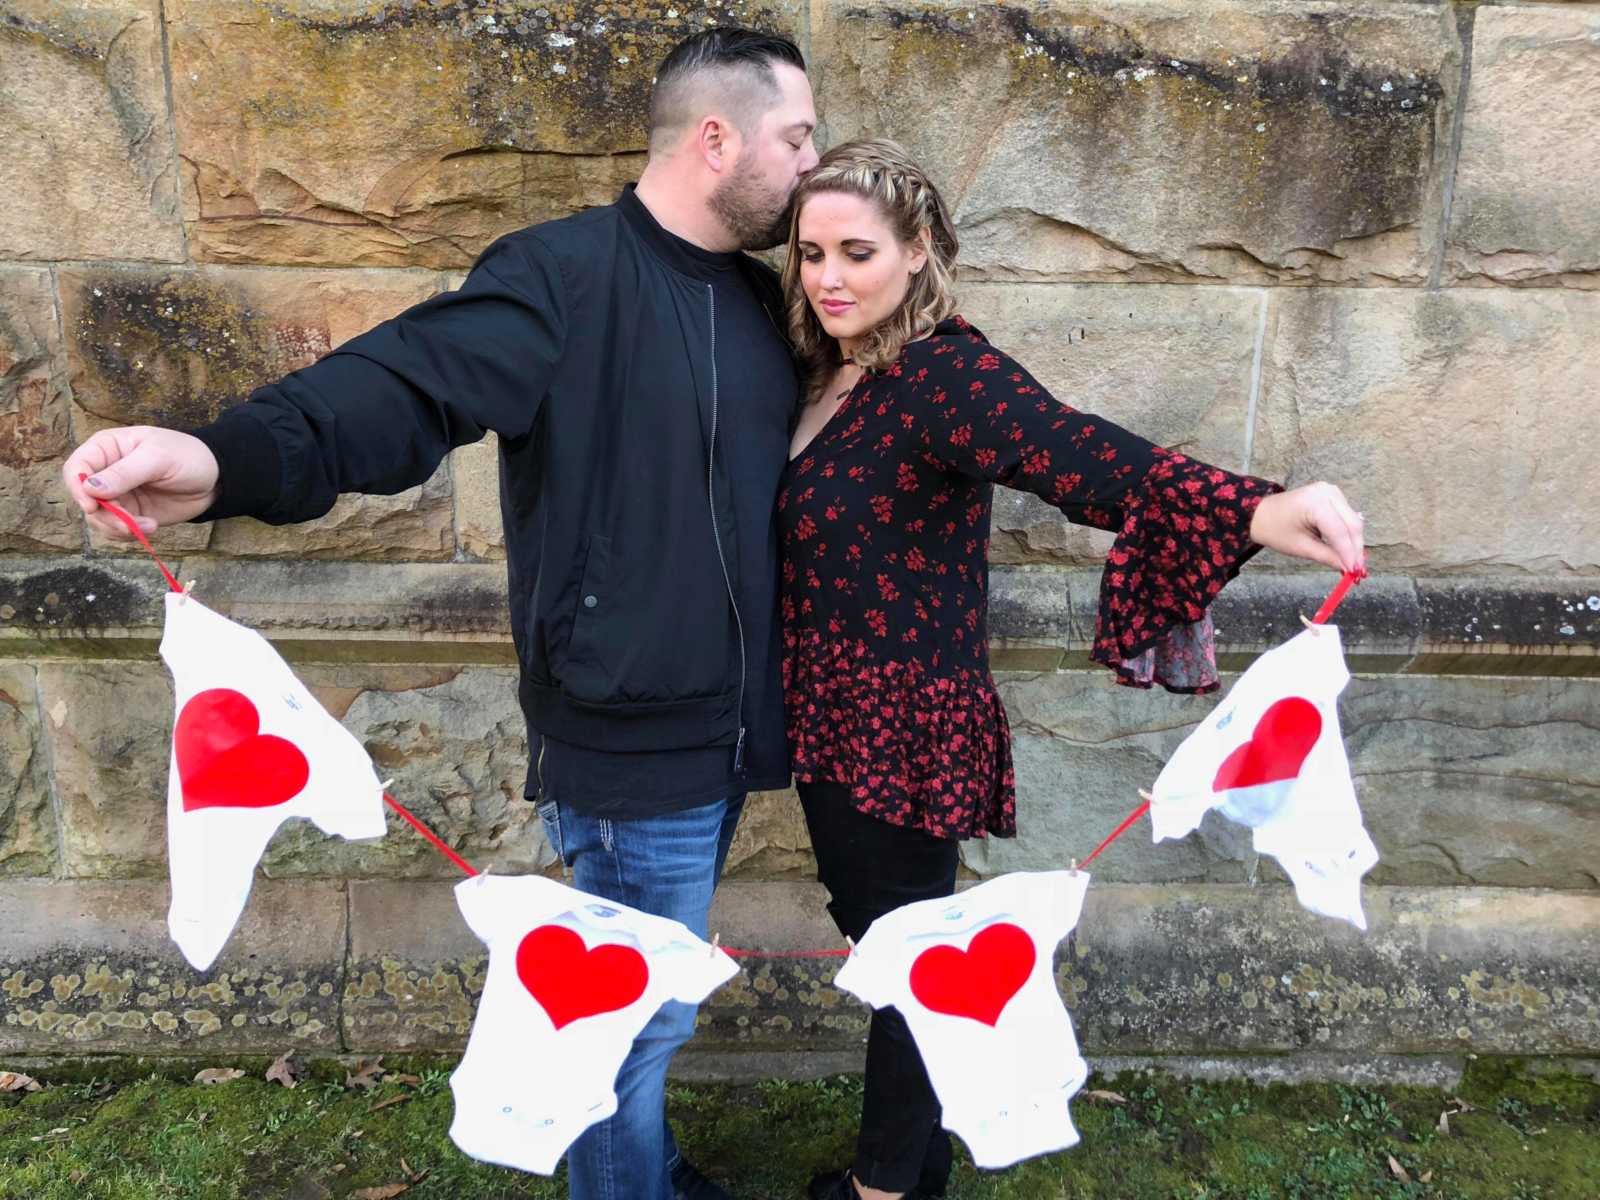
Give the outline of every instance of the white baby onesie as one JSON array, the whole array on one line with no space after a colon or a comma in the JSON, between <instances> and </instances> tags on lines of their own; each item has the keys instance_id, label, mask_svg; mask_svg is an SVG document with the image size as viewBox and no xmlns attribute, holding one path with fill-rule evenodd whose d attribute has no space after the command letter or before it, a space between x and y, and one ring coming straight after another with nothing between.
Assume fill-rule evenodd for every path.
<instances>
[{"instance_id":1,"label":"white baby onesie","mask_svg":"<svg viewBox=\"0 0 1600 1200\"><path fill-rule=\"evenodd\" d=\"M1154 841L1188 835L1212 807L1252 829L1255 850L1278 858L1294 884L1298 901L1310 910L1366 927L1360 896L1361 877L1378 861L1377 850L1363 826L1339 725L1337 698L1349 681L1338 627L1325 624L1305 631L1259 657L1236 682L1224 700L1172 755L1153 787L1151 814Z\"/></svg>"},{"instance_id":2,"label":"white baby onesie","mask_svg":"<svg viewBox=\"0 0 1600 1200\"><path fill-rule=\"evenodd\" d=\"M1077 924L1090 877L1084 871L1007 873L947 899L917 901L875 920L836 977L836 984L876 1008L896 1006L908 1023L943 1111L943 1125L965 1141L977 1166L996 1169L1036 1155L1071 1147L1079 1141L1067 1103L1088 1078L1070 1019L1056 986L1051 960L1057 945Z\"/></svg>"},{"instance_id":3,"label":"white baby onesie","mask_svg":"<svg viewBox=\"0 0 1600 1200\"><path fill-rule=\"evenodd\" d=\"M307 818L326 833L352 839L381 837L386 829L380 782L361 743L321 707L265 638L190 599L168 593L160 652L174 678L176 707L167 799L169 869L172 888L168 930L188 961L199 970L209 968L229 938L248 899L256 865L279 825L290 818Z\"/></svg>"},{"instance_id":4,"label":"white baby onesie","mask_svg":"<svg viewBox=\"0 0 1600 1200\"><path fill-rule=\"evenodd\" d=\"M489 948L490 958L484 989L464 1056L450 1080L456 1107L449 1135L459 1148L475 1159L547 1175L553 1173L564 1151L586 1128L616 1112L615 1078L637 1035L666 1000L697 1004L739 970L733 960L678 922L636 911L539 876L500 877L480 875L456 885L457 905L471 929Z\"/></svg>"}]
</instances>

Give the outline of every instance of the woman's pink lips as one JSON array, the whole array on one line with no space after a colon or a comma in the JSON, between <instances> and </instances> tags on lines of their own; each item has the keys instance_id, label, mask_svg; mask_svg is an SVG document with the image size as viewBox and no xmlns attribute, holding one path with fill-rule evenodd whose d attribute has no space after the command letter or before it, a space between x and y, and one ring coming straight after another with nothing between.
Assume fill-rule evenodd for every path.
<instances>
[{"instance_id":1,"label":"woman's pink lips","mask_svg":"<svg viewBox=\"0 0 1600 1200\"><path fill-rule=\"evenodd\" d=\"M821 307L832 315L837 315L853 307L853 302L835 301L821 301Z\"/></svg>"}]
</instances>

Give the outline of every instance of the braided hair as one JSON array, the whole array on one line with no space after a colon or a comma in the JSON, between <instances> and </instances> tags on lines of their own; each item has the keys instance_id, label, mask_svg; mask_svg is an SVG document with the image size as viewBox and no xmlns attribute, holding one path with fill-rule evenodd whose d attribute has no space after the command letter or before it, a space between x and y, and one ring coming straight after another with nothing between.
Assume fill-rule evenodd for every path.
<instances>
[{"instance_id":1,"label":"braided hair","mask_svg":"<svg viewBox=\"0 0 1600 1200\"><path fill-rule=\"evenodd\" d=\"M850 142L829 150L801 182L793 196L788 255L783 274L790 338L806 374L806 401L815 400L841 357L837 341L823 329L800 284L799 215L808 198L826 192L859 196L873 204L902 243L925 240L928 250L926 266L910 279L906 296L896 310L863 338L852 359L866 369L883 369L895 362L906 343L926 334L941 320L955 311L954 268L959 245L951 215L933 182L900 144L886 138Z\"/></svg>"}]
</instances>

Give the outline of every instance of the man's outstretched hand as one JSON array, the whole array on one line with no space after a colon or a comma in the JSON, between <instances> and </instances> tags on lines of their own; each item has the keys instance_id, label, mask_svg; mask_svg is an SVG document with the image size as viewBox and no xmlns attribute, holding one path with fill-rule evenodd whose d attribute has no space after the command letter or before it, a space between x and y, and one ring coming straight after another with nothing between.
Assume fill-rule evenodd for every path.
<instances>
[{"instance_id":1,"label":"man's outstretched hand","mask_svg":"<svg viewBox=\"0 0 1600 1200\"><path fill-rule=\"evenodd\" d=\"M207 445L191 435L159 427L137 426L109 429L93 435L72 453L61 468L66 488L92 528L115 540L133 540L130 532L121 521L99 507L98 500L113 501L128 511L147 536L158 528L190 520L210 507L217 497L218 463Z\"/></svg>"}]
</instances>

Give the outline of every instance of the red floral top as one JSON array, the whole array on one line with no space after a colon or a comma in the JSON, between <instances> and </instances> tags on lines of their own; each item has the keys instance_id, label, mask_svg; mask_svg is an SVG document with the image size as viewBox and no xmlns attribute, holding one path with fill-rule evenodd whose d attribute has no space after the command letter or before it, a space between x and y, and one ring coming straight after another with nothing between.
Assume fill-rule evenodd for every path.
<instances>
[{"instance_id":1,"label":"red floral top","mask_svg":"<svg viewBox=\"0 0 1600 1200\"><path fill-rule=\"evenodd\" d=\"M891 368L865 373L835 413L786 470L778 500L782 550L783 679L794 778L846 785L861 812L945 838L1015 835L1014 777L1008 723L988 666L987 561L993 484L1033 491L1076 522L1118 532L1103 575L1093 659L1114 669L1120 683L1194 692L1213 690L1217 683L1207 605L1258 548L1247 535L1255 504L1280 486L1206 465L1153 445L1108 421L1065 407L965 321L956 316L905 349Z\"/></svg>"}]
</instances>

